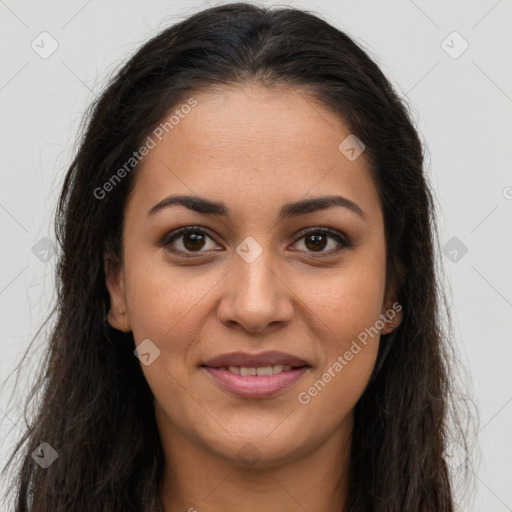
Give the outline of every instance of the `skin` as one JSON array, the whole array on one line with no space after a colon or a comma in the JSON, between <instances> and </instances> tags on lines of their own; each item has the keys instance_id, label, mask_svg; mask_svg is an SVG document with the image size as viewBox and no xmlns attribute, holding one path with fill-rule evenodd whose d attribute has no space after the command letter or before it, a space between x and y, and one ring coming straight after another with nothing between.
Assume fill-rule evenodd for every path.
<instances>
[{"instance_id":1,"label":"skin","mask_svg":"<svg viewBox=\"0 0 512 512\"><path fill-rule=\"evenodd\" d=\"M133 332L136 345L149 338L161 352L151 364L141 366L155 397L154 408L166 461L165 482L160 496L167 512L194 510L204 512L240 510L241 502L247 512L310 511L342 510L349 481L348 466L354 407L365 388L376 360L380 336L375 336L308 404L299 403L298 394L309 389L365 329L374 325L396 300L386 285L385 236L382 209L364 154L350 162L337 147L350 133L337 116L302 90L245 85L207 91L194 95L198 104L146 156L125 209L122 265L108 268L106 283L111 299L110 323L115 329ZM239 398L220 388L200 365L215 355L239 350L254 353L270 350L284 351L305 359L312 367L295 385L271 397L256 399ZM356 203L364 213L364 218L348 208L334 207L279 221L278 212L284 203L328 195L340 195ZM231 213L230 219L199 213L174 205L148 215L153 206L171 194L196 195L224 203ZM194 245L183 236L165 248L157 244L169 233L183 226L200 226L208 235ZM327 226L348 238L352 245L347 249L329 235L317 250L305 232ZM248 264L235 250L247 236L254 238L262 249L260 257ZM240 459L237 452L249 443L254 447L257 461L253 466ZM388 333L401 321L398 313L392 324L387 322L381 332ZM183 254L169 252L170 246Z\"/></svg>"}]
</instances>

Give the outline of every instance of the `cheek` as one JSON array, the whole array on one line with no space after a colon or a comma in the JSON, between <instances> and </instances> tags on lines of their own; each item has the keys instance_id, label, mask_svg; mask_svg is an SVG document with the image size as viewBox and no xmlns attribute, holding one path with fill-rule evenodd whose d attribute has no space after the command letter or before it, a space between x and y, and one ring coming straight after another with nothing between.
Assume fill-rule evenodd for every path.
<instances>
[{"instance_id":1,"label":"cheek","mask_svg":"<svg viewBox=\"0 0 512 512\"><path fill-rule=\"evenodd\" d=\"M302 288L297 282L297 289L304 290L300 299L315 313L318 320L318 328L327 333L323 338L329 346L339 344L341 351L348 341L352 339L367 328L374 326L382 311L382 307L385 290L385 260L381 255L382 251L375 250L353 255L344 266L331 272L307 278L302 278Z\"/></svg>"},{"instance_id":2,"label":"cheek","mask_svg":"<svg viewBox=\"0 0 512 512\"><path fill-rule=\"evenodd\" d=\"M215 285L216 281L211 273L202 273L197 269L198 274L194 276L190 269L185 270L165 268L160 261L153 264L141 266L133 265L126 275L126 291L132 329L135 340L139 342L147 338L154 340L158 344L165 344L165 350L178 350L180 346L179 339L187 339L186 333L195 326L199 328L198 316L202 310L201 305L205 300L205 296ZM195 334L191 330L189 336Z\"/></svg>"},{"instance_id":3,"label":"cheek","mask_svg":"<svg viewBox=\"0 0 512 512\"><path fill-rule=\"evenodd\" d=\"M148 338L159 349L158 355L151 364L141 366L144 375L158 402L165 403L166 412L173 418L188 418L190 403L190 395L183 389L189 387L190 377L193 372L192 360L194 346L201 337L201 329L207 318L206 301L208 290L214 287L217 280L207 275L191 278L190 273L186 274L176 269L171 270L155 263L154 265L146 265L143 273L135 266L126 274L127 296L131 326L136 346ZM196 416L202 414L200 406L195 412ZM195 403L192 399L192 410Z\"/></svg>"},{"instance_id":4,"label":"cheek","mask_svg":"<svg viewBox=\"0 0 512 512\"><path fill-rule=\"evenodd\" d=\"M369 265L363 264L317 282L312 293L302 297L305 307L316 314L310 315L312 335L318 340L323 352L321 363L305 386L300 390L303 394L298 397L301 404L311 403L321 411L325 406L328 410L334 402L340 413L346 413L351 410L363 392L374 367L378 351L382 322L380 318L385 285L385 265L383 260L375 260Z\"/></svg>"}]
</instances>

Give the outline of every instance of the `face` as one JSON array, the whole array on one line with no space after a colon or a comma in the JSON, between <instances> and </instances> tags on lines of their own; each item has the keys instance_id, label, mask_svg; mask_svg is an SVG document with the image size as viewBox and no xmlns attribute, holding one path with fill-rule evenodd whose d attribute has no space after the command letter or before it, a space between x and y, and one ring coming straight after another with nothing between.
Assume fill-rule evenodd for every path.
<instances>
[{"instance_id":1,"label":"face","mask_svg":"<svg viewBox=\"0 0 512 512\"><path fill-rule=\"evenodd\" d=\"M367 384L376 360L380 334L392 328L380 316L390 310L395 299L386 288L385 236L382 209L363 153L357 158L348 158L338 147L351 134L336 115L299 89L270 89L242 86L193 95L197 103L177 120L146 156L125 209L122 265L106 273L111 302L110 324L123 331L133 331L136 346L144 342L140 366L153 392L156 417L161 435L171 447L173 438L187 441L209 454L241 465L241 449L255 446L262 466L299 459L350 426L353 408ZM277 363L286 364L284 359L238 361L229 355L237 351L253 356L274 350L296 358L280 375ZM223 370L206 364L223 353L234 367L268 367L254 375L235 375L237 368ZM171 196L194 196L196 203L175 201ZM336 200L315 203L311 200L326 197Z\"/></svg>"}]
</instances>

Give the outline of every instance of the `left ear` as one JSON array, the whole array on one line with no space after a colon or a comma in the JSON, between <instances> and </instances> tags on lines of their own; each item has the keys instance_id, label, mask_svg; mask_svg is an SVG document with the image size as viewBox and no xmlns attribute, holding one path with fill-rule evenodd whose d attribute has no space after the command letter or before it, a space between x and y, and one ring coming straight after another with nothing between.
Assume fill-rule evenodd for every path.
<instances>
[{"instance_id":1,"label":"left ear","mask_svg":"<svg viewBox=\"0 0 512 512\"><path fill-rule=\"evenodd\" d=\"M384 326L381 330L381 335L389 334L399 326L403 318L403 306L397 302L397 277L393 276L387 284L386 294L381 311L381 316ZM402 269L397 270L402 274Z\"/></svg>"}]
</instances>

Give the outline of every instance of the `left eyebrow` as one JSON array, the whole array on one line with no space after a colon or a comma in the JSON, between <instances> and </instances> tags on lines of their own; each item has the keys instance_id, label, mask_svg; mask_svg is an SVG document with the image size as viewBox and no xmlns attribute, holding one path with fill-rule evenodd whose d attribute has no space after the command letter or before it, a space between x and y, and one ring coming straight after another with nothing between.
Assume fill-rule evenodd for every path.
<instances>
[{"instance_id":1,"label":"left eyebrow","mask_svg":"<svg viewBox=\"0 0 512 512\"><path fill-rule=\"evenodd\" d=\"M342 196L324 196L315 198L286 203L282 206L279 216L279 220L300 216L334 207L343 207L357 214L367 221L367 217L363 210L354 202ZM224 203L210 200L199 196L177 195L172 195L165 198L156 204L148 211L148 215L153 215L167 207L176 206L183 206L189 209L202 214L219 216L230 218L230 211Z\"/></svg>"},{"instance_id":2,"label":"left eyebrow","mask_svg":"<svg viewBox=\"0 0 512 512\"><path fill-rule=\"evenodd\" d=\"M334 207L342 207L348 209L361 217L367 221L367 217L363 210L354 202L342 196L325 196L323 197L313 198L284 204L280 212L279 219L283 220L286 218L294 217Z\"/></svg>"}]
</instances>

